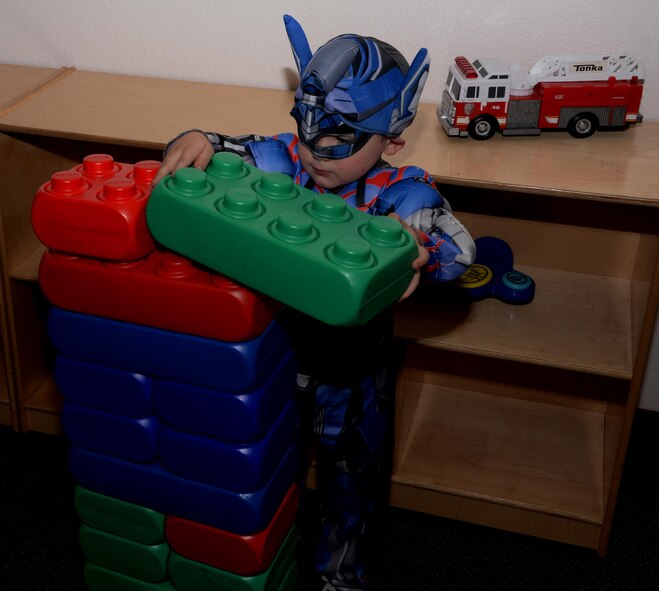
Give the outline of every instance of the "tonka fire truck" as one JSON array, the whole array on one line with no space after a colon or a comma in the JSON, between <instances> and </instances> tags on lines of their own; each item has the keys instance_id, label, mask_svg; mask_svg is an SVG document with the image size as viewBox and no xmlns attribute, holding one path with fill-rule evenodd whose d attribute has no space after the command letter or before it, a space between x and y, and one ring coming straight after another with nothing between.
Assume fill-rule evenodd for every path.
<instances>
[{"instance_id":1,"label":"tonka fire truck","mask_svg":"<svg viewBox=\"0 0 659 591\"><path fill-rule=\"evenodd\" d=\"M538 135L544 129L567 130L574 138L587 138L599 129L623 129L643 119L639 112L644 82L644 69L641 63L631 55L601 55L568 55L543 57L526 73L519 65L507 65L496 59L482 59L471 62L463 56L456 57L451 65L438 113L442 127L449 136L469 136L477 140L487 140L500 130L503 135Z\"/></svg>"}]
</instances>

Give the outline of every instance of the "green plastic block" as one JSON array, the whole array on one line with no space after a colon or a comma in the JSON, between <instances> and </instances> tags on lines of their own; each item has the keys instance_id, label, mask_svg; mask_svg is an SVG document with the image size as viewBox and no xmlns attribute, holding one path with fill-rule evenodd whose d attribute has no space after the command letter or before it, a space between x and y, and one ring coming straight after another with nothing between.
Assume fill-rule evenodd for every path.
<instances>
[{"instance_id":1,"label":"green plastic block","mask_svg":"<svg viewBox=\"0 0 659 591\"><path fill-rule=\"evenodd\" d=\"M153 191L147 205L147 222L152 235L163 245L186 256L251 288L262 292L327 324L348 326L363 324L393 303L403 294L413 275L411 264L418 255L417 244L397 220L387 217L374 217L348 206L341 197L331 194L319 194L294 184L291 178L281 173L267 173L245 163L235 154L217 153L205 171L185 168L162 180Z\"/></svg>"},{"instance_id":2,"label":"green plastic block","mask_svg":"<svg viewBox=\"0 0 659 591\"><path fill-rule=\"evenodd\" d=\"M290 565L290 566L281 583L278 591L294 591L297 589L297 585L298 567L296 561Z\"/></svg>"},{"instance_id":3,"label":"green plastic block","mask_svg":"<svg viewBox=\"0 0 659 591\"><path fill-rule=\"evenodd\" d=\"M165 542L165 517L162 513L137 505L91 491L78 485L75 490L75 504L78 514L84 523L93 528L147 545L156 545Z\"/></svg>"},{"instance_id":4,"label":"green plastic block","mask_svg":"<svg viewBox=\"0 0 659 591\"><path fill-rule=\"evenodd\" d=\"M87 586L90 591L177 591L173 585L168 581L157 583L150 583L101 567L90 562L86 562L84 569L84 580Z\"/></svg>"},{"instance_id":5,"label":"green plastic block","mask_svg":"<svg viewBox=\"0 0 659 591\"><path fill-rule=\"evenodd\" d=\"M183 557L172 550L169 561L169 574L172 584L180 591L294 591L297 578L297 566L295 561L298 538L297 528L293 527L287 536L269 568L259 575L245 577L198 562Z\"/></svg>"},{"instance_id":6,"label":"green plastic block","mask_svg":"<svg viewBox=\"0 0 659 591\"><path fill-rule=\"evenodd\" d=\"M167 543L149 546L92 528L82 524L80 531L80 546L87 559L97 565L116 572L147 582L154 583L163 582L168 579L167 565L170 549Z\"/></svg>"}]
</instances>

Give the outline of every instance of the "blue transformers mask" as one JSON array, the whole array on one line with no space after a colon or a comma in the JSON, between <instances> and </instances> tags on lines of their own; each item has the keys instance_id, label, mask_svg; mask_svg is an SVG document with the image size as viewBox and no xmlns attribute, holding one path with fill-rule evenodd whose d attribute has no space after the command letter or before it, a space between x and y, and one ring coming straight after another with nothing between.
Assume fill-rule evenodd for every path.
<instances>
[{"instance_id":1,"label":"blue transformers mask","mask_svg":"<svg viewBox=\"0 0 659 591\"><path fill-rule=\"evenodd\" d=\"M300 77L300 83L295 95L295 104L291 112L297 123L299 140L315 155L322 158L338 159L350 156L363 147L373 134L379 134L389 137L397 137L413 121L429 68L429 59L426 48L419 50L411 66L397 50L388 44L373 38L350 34L338 36L329 41L312 54L304 32L296 20L286 14L284 21ZM320 146L318 141L329 136L335 139L330 145Z\"/></svg>"}]
</instances>

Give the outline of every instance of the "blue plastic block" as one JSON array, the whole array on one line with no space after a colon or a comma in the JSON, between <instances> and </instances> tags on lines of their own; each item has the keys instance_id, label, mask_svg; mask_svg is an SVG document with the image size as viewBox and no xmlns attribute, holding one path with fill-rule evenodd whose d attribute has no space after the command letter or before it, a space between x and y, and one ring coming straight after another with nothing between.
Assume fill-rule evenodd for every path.
<instances>
[{"instance_id":1,"label":"blue plastic block","mask_svg":"<svg viewBox=\"0 0 659 591\"><path fill-rule=\"evenodd\" d=\"M289 351L260 387L243 393L222 392L171 381L154 380L153 395L157 414L162 421L177 430L202 435L228 441L244 443L261 439L272 426L288 402L292 399L296 382L296 366L293 354Z\"/></svg>"},{"instance_id":2,"label":"blue plastic block","mask_svg":"<svg viewBox=\"0 0 659 591\"><path fill-rule=\"evenodd\" d=\"M334 325L355 325L364 323L398 300L414 276L411 265L418 255L417 244L397 220L384 216L375 217L349 207L341 197L330 193L320 194L294 184L291 178L281 173L268 173L246 164L234 153L217 153L205 172L186 167L163 179L153 191L147 205L147 223L154 237L163 245L326 323Z\"/></svg>"},{"instance_id":3,"label":"blue plastic block","mask_svg":"<svg viewBox=\"0 0 659 591\"><path fill-rule=\"evenodd\" d=\"M298 423L297 407L291 400L275 423L271 431L262 439L256 442L245 444L227 443L206 437L177 431L163 425L160 435L159 451L161 464L167 469L180 476L230 490L242 492L256 490L266 483L286 452L296 444Z\"/></svg>"},{"instance_id":4,"label":"blue plastic block","mask_svg":"<svg viewBox=\"0 0 659 591\"><path fill-rule=\"evenodd\" d=\"M74 445L96 452L106 454L130 461L142 463L157 461L158 456L158 439L159 421L155 416L139 419L129 418L100 411L66 401L62 406L61 417L63 429Z\"/></svg>"},{"instance_id":5,"label":"blue plastic block","mask_svg":"<svg viewBox=\"0 0 659 591\"><path fill-rule=\"evenodd\" d=\"M287 335L278 323L272 322L264 332L256 338L245 342L226 342L66 311L51 305L48 322L48 333L52 342L61 354L79 359L149 376L153 378L161 378L218 390L237 391L249 390L262 383L290 349L290 344Z\"/></svg>"},{"instance_id":6,"label":"blue plastic block","mask_svg":"<svg viewBox=\"0 0 659 591\"><path fill-rule=\"evenodd\" d=\"M128 417L139 418L147 417L155 414L152 396L152 379L138 373L131 373L58 355L55 364L55 381L66 400L103 411Z\"/></svg>"},{"instance_id":7,"label":"blue plastic block","mask_svg":"<svg viewBox=\"0 0 659 591\"><path fill-rule=\"evenodd\" d=\"M144 506L168 515L174 515L241 535L250 535L265 529L282 502L294 479L297 466L297 454L295 448L291 449L281 461L269 482L262 488L254 492L238 493L182 478L167 471L159 463L137 464L89 451L73 446L70 451L69 462L70 468L78 484L90 490L135 504Z\"/></svg>"}]
</instances>

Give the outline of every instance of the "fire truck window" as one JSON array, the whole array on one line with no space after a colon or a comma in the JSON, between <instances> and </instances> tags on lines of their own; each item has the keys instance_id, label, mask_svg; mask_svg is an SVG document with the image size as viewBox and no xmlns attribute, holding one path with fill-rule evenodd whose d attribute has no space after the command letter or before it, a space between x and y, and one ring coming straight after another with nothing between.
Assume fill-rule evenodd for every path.
<instances>
[{"instance_id":1,"label":"fire truck window","mask_svg":"<svg viewBox=\"0 0 659 591\"><path fill-rule=\"evenodd\" d=\"M492 87L488 88L488 98L501 98L505 97L505 87L501 86L499 87Z\"/></svg>"},{"instance_id":2,"label":"fire truck window","mask_svg":"<svg viewBox=\"0 0 659 591\"><path fill-rule=\"evenodd\" d=\"M474 67L483 78L486 78L488 75L488 73L484 66L481 64L479 60L477 60L472 63Z\"/></svg>"},{"instance_id":3,"label":"fire truck window","mask_svg":"<svg viewBox=\"0 0 659 591\"><path fill-rule=\"evenodd\" d=\"M457 79L455 79L451 88L451 91L454 97L458 100L460 99L460 98L461 87Z\"/></svg>"},{"instance_id":4,"label":"fire truck window","mask_svg":"<svg viewBox=\"0 0 659 591\"><path fill-rule=\"evenodd\" d=\"M471 86L466 88L466 98L474 99L479 97L479 87L477 86Z\"/></svg>"},{"instance_id":5,"label":"fire truck window","mask_svg":"<svg viewBox=\"0 0 659 591\"><path fill-rule=\"evenodd\" d=\"M446 87L450 88L452 80L452 74L449 70L448 76L446 82Z\"/></svg>"}]
</instances>

